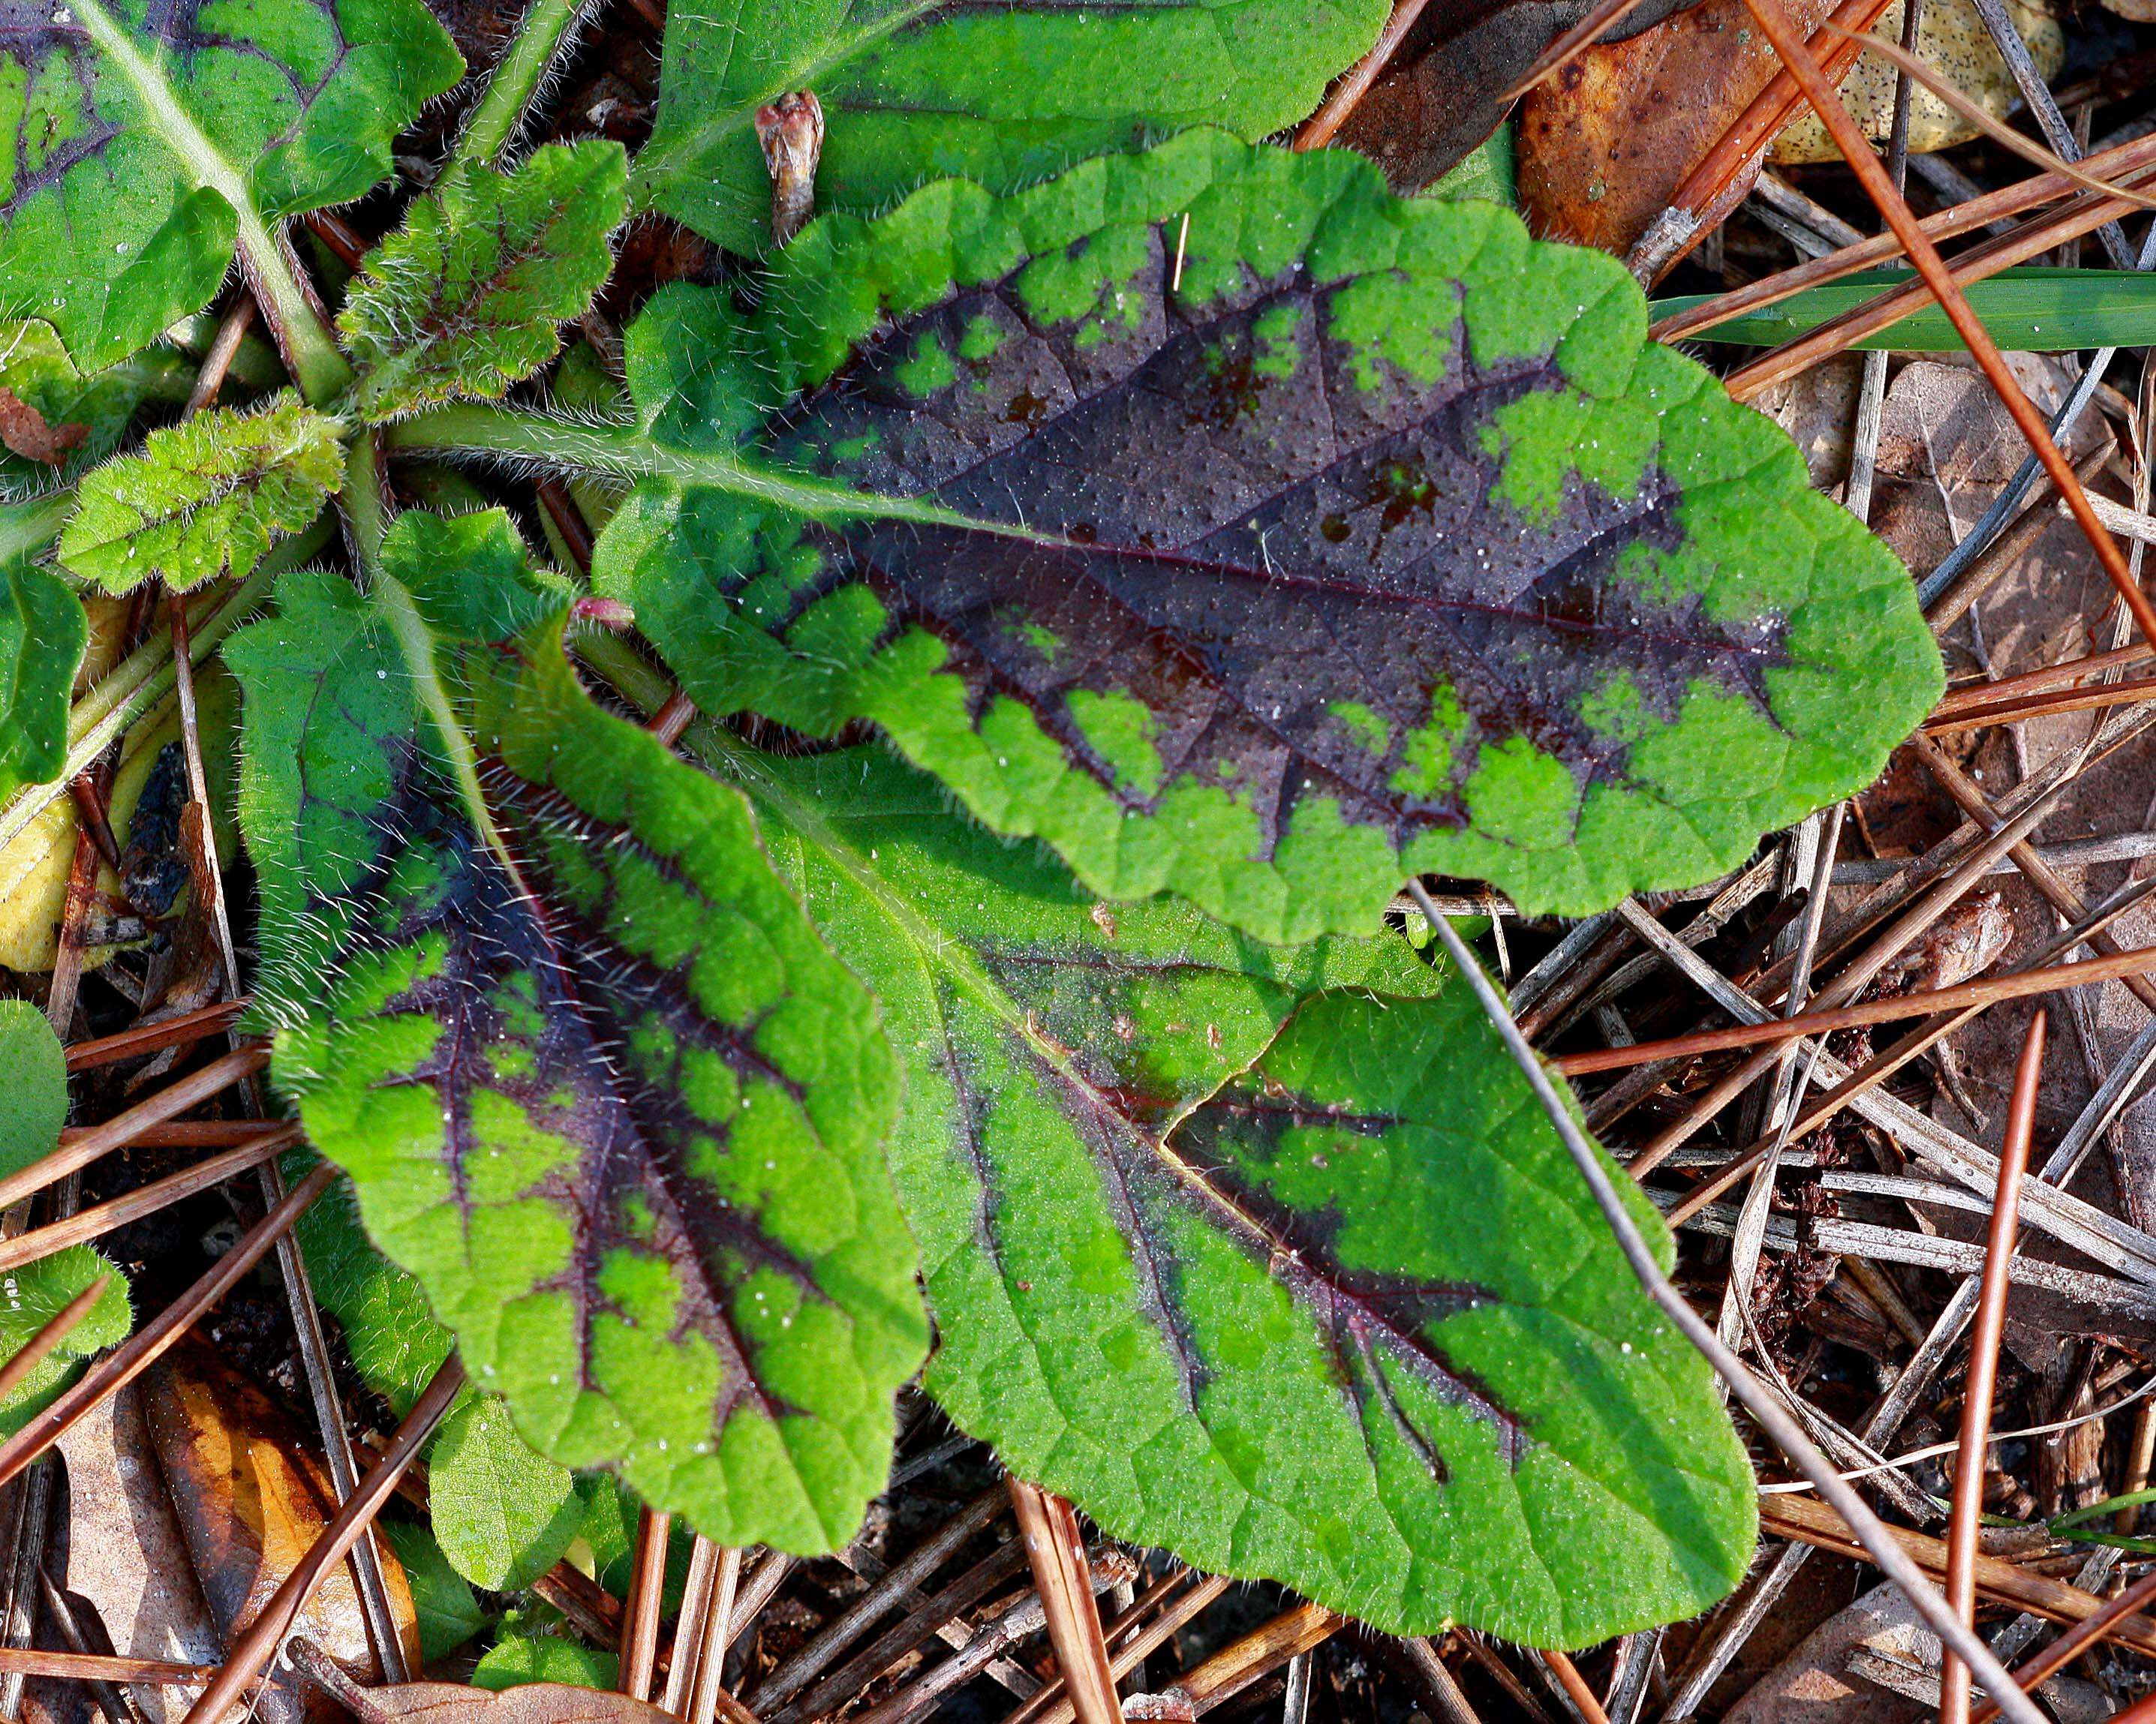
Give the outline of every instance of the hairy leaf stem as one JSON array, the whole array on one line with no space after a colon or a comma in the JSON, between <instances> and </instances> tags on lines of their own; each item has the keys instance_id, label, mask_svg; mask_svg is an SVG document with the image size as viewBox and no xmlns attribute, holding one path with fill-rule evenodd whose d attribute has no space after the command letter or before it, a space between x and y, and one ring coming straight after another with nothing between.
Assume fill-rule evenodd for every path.
<instances>
[{"instance_id":1,"label":"hairy leaf stem","mask_svg":"<svg viewBox=\"0 0 2156 1724\"><path fill-rule=\"evenodd\" d=\"M69 0L96 46L129 86L150 121L197 184L220 194L235 212L242 264L302 394L311 403L321 404L348 385L352 373L292 266L284 247L256 208L244 173L215 147L187 110L161 67L149 59L99 0Z\"/></svg>"},{"instance_id":2,"label":"hairy leaf stem","mask_svg":"<svg viewBox=\"0 0 2156 1724\"><path fill-rule=\"evenodd\" d=\"M499 860L517 891L528 898L532 895L487 803L479 778L476 750L443 684L436 659L433 631L421 615L409 590L387 569L381 555L386 521L381 488L379 439L372 434L355 441L341 495L353 552L370 598L403 658L420 703L438 733L450 773L475 827Z\"/></svg>"},{"instance_id":3,"label":"hairy leaf stem","mask_svg":"<svg viewBox=\"0 0 2156 1724\"><path fill-rule=\"evenodd\" d=\"M580 0L536 0L490 76L484 95L474 110L445 168L443 179L469 167L492 167L517 130L548 69L565 46L580 9Z\"/></svg>"},{"instance_id":4,"label":"hairy leaf stem","mask_svg":"<svg viewBox=\"0 0 2156 1724\"><path fill-rule=\"evenodd\" d=\"M659 442L636 425L595 426L486 405L458 404L429 409L386 428L387 446L403 454L507 457L567 473L629 480L659 479L723 490L822 520L878 519L956 527L1035 542L1057 542L1058 536L1012 523L988 520L923 500L862 491L814 476L755 465L717 449L688 449Z\"/></svg>"}]
</instances>

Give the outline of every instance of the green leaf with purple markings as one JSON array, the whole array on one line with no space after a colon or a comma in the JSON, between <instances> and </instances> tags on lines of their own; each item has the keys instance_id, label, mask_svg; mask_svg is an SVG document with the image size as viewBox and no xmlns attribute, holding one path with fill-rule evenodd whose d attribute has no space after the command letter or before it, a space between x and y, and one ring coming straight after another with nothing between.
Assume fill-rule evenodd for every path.
<instances>
[{"instance_id":1,"label":"green leaf with purple markings","mask_svg":"<svg viewBox=\"0 0 2156 1724\"><path fill-rule=\"evenodd\" d=\"M1367 163L1333 152L1295 156L1192 133L1145 156L1106 157L1013 197L947 181L874 222L827 217L784 251L756 312L687 287L664 291L631 334L629 372L639 420L598 456L647 477L603 539L598 567L706 711L753 712L821 736L869 717L997 831L1047 839L1094 890L1123 900L1169 888L1267 940L1368 929L1407 872L1490 879L1530 910L1584 913L1633 890L1689 884L1740 862L1761 835L1867 782L1938 695L1941 664L1902 567L1845 512L1812 491L1789 439L1684 357L1645 341L1641 295L1620 266L1595 252L1531 242L1517 217L1488 204L1394 199Z\"/></svg>"},{"instance_id":2,"label":"green leaf with purple markings","mask_svg":"<svg viewBox=\"0 0 2156 1724\"><path fill-rule=\"evenodd\" d=\"M1753 1479L1702 1360L1643 1296L1562 1144L1466 989L1394 935L1267 947L1173 899L1102 905L1039 852L1014 851L951 810L936 782L875 751L785 762L732 747L718 760L757 799L770 849L838 951L876 992L906 1065L905 1108L891 1157L940 1335L927 1387L963 1429L991 1442L1010 1470L1071 1498L1110 1535L1166 1547L1205 1572L1271 1578L1390 1633L1430 1633L1453 1619L1527 1644L1576 1646L1702 1611L1738 1583L1754 1550ZM1643 1197L1635 1212L1666 1264L1670 1241Z\"/></svg>"},{"instance_id":3,"label":"green leaf with purple markings","mask_svg":"<svg viewBox=\"0 0 2156 1724\"><path fill-rule=\"evenodd\" d=\"M408 677L366 604L321 576L289 582L280 614L234 644L249 700L243 815L270 915L313 969L311 988L285 952L270 1008L282 1017L275 1071L319 1148L350 1174L367 1233L390 1260L415 1278L481 1387L505 1397L521 1437L563 1466L614 1468L653 1506L682 1514L715 1540L820 1552L845 1542L886 1475L896 1391L918 1365L927 1342L911 1244L882 1157L897 1080L873 1002L823 943L767 861L747 803L588 701L546 630L469 651L545 593L540 578L496 566L510 526L499 513L470 522L401 518L389 563L410 584L476 744L488 805L517 871L480 839L439 768Z\"/></svg>"},{"instance_id":4,"label":"green leaf with purple markings","mask_svg":"<svg viewBox=\"0 0 2156 1724\"><path fill-rule=\"evenodd\" d=\"M85 371L123 358L209 300L231 268L236 241L260 254L277 221L362 197L389 171L391 143L426 102L457 82L462 64L448 36L420 0L300 0L267 8L220 0L179 6L109 0L55 0L11 6L0 30L0 124L13 144L0 173L0 316L48 318Z\"/></svg>"},{"instance_id":5,"label":"green leaf with purple markings","mask_svg":"<svg viewBox=\"0 0 2156 1724\"><path fill-rule=\"evenodd\" d=\"M819 209L869 213L937 176L963 175L1003 191L1027 184L1089 156L1195 126L1222 126L1252 141L1301 120L1322 100L1327 83L1369 49L1389 11L1384 0L1157 0L1141 7L1046 0L714 0L668 13L656 127L636 167L638 199L728 249L752 254L765 248L773 192L753 125L758 106L804 89L819 96L825 124L814 191Z\"/></svg>"}]
</instances>

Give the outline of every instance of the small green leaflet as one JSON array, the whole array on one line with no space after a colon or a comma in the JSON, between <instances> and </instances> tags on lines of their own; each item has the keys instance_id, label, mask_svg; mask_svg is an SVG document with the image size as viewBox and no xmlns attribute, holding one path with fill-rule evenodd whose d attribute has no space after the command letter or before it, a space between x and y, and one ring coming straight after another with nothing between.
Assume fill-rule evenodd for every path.
<instances>
[{"instance_id":1,"label":"small green leaflet","mask_svg":"<svg viewBox=\"0 0 2156 1724\"><path fill-rule=\"evenodd\" d=\"M210 300L232 265L239 203L260 223L361 198L389 170L391 143L427 101L454 85L463 67L447 35L420 0L302 0L259 9L146 7L125 0L67 0L18 8L0 40L0 130L19 141L3 176L5 227L0 227L0 313L48 317L85 369L121 359Z\"/></svg>"},{"instance_id":2,"label":"small green leaflet","mask_svg":"<svg viewBox=\"0 0 2156 1724\"><path fill-rule=\"evenodd\" d=\"M874 222L826 217L784 250L754 314L696 289L663 291L629 336L637 426L616 442L648 477L608 526L594 566L706 711L751 711L819 736L867 716L998 832L1045 839L1095 891L1122 900L1170 889L1269 941L1371 929L1405 872L1490 879L1527 910L1576 914L1737 865L1765 832L1869 781L1938 695L1942 669L1904 569L1846 513L1810 490L1794 446L1687 359L1646 342L1637 286L1601 254L1531 242L1517 217L1487 203L1394 198L1369 165L1337 151L1295 156L1192 132L1143 156L1106 157L1008 198L945 181Z\"/></svg>"},{"instance_id":3,"label":"small green leaflet","mask_svg":"<svg viewBox=\"0 0 2156 1724\"><path fill-rule=\"evenodd\" d=\"M21 556L0 557L0 797L24 783L48 782L59 774L64 762L70 692L86 644L87 623L81 603L64 579Z\"/></svg>"},{"instance_id":4,"label":"small green leaflet","mask_svg":"<svg viewBox=\"0 0 2156 1724\"><path fill-rule=\"evenodd\" d=\"M259 411L216 408L149 434L141 454L117 458L89 475L80 485L79 505L59 538L59 558L69 572L118 594L155 577L175 591L186 591L223 573L245 577L276 541L307 526L342 482L344 452L336 423L287 392Z\"/></svg>"},{"instance_id":5,"label":"small green leaflet","mask_svg":"<svg viewBox=\"0 0 2156 1724\"><path fill-rule=\"evenodd\" d=\"M752 126L757 108L784 93L808 89L819 98L826 125L815 192L820 211L872 212L937 176L964 175L1002 192L1030 182L1086 156L1194 126L1219 126L1253 141L1300 119L1317 106L1330 79L1365 53L1389 14L1384 0L1160 0L1148 6L1071 5L1048 0L717 0L669 13L656 130L636 164L636 199L736 252L758 253L767 245L772 188Z\"/></svg>"},{"instance_id":6,"label":"small green leaflet","mask_svg":"<svg viewBox=\"0 0 2156 1724\"><path fill-rule=\"evenodd\" d=\"M131 1331L132 1316L127 1278L112 1262L87 1245L75 1245L0 1275L0 1362L14 1356L73 1300L100 1276L110 1276L110 1285L87 1315L0 1404L0 1436L12 1435L47 1404L69 1383L86 1357L126 1339Z\"/></svg>"},{"instance_id":7,"label":"small green leaflet","mask_svg":"<svg viewBox=\"0 0 2156 1724\"><path fill-rule=\"evenodd\" d=\"M991 1442L1010 1470L1069 1496L1111 1535L1166 1547L1204 1571L1275 1579L1389 1633L1429 1633L1456 1620L1521 1643L1573 1647L1698 1612L1738 1583L1753 1552L1753 1479L1702 1361L1643 1297L1556 1136L1470 996L1394 936L1267 947L1172 900L1100 905L1046 858L1011 849L950 812L935 783L873 751L787 762L732 750L721 762L757 799L770 845L833 944L877 992L906 1062L906 1108L891 1156L940 1335L927 1386L962 1429ZM1667 1262L1669 1239L1642 1198L1638 1216Z\"/></svg>"},{"instance_id":8,"label":"small green leaflet","mask_svg":"<svg viewBox=\"0 0 2156 1724\"><path fill-rule=\"evenodd\" d=\"M0 1177L19 1172L56 1148L69 1108L65 1050L42 1012L26 1000L0 1000L0 1070L8 1073L7 1085L0 1090Z\"/></svg>"},{"instance_id":9,"label":"small green leaflet","mask_svg":"<svg viewBox=\"0 0 2156 1724\"><path fill-rule=\"evenodd\" d=\"M488 1614L480 1609L469 1583L452 1568L427 1528L419 1523L384 1518L377 1523L403 1568L413 1598L423 1658L429 1664L464 1645L488 1624Z\"/></svg>"},{"instance_id":10,"label":"small green leaflet","mask_svg":"<svg viewBox=\"0 0 2156 1724\"><path fill-rule=\"evenodd\" d=\"M613 1690L618 1684L618 1659L614 1653L598 1651L562 1636L508 1633L479 1660L471 1675L476 1687L496 1691L535 1683L565 1684L598 1690Z\"/></svg>"},{"instance_id":11,"label":"small green leaflet","mask_svg":"<svg viewBox=\"0 0 2156 1724\"><path fill-rule=\"evenodd\" d=\"M827 952L765 861L747 804L585 699L555 646L468 655L486 793L537 903L518 895L418 746L412 708L364 618L316 583L300 582L291 608L234 650L249 695L245 829L278 925L321 930L311 950L335 984L280 996L277 1075L320 1147L350 1172L371 1237L420 1283L481 1387L506 1396L524 1438L564 1466L613 1465L650 1502L686 1516L716 1540L820 1552L845 1540L886 1476L895 1394L926 1348L911 1246L882 1163L881 1138L895 1101L891 1062L869 998ZM488 584L475 573L509 529L499 512L470 524L403 517L388 557L445 649L503 593L525 593L491 618L514 621L544 583ZM265 674L302 635L317 643L303 675ZM432 541L464 532L473 543L460 563Z\"/></svg>"},{"instance_id":12,"label":"small green leaflet","mask_svg":"<svg viewBox=\"0 0 2156 1724\"><path fill-rule=\"evenodd\" d=\"M337 321L345 347L362 373L353 398L362 417L377 423L429 403L459 397L494 398L551 359L560 347L557 326L586 310L612 264L608 238L625 216L626 160L619 145L595 141L540 147L511 174L478 167L451 172L434 191L414 203L404 224L370 256Z\"/></svg>"},{"instance_id":13,"label":"small green leaflet","mask_svg":"<svg viewBox=\"0 0 2156 1724\"><path fill-rule=\"evenodd\" d=\"M497 1395L470 1395L451 1411L429 1449L430 1518L434 1532L451 1566L472 1583L498 1592L519 1591L554 1566L581 1529L585 1511L569 1470L538 1455L516 1433L507 1406Z\"/></svg>"}]
</instances>

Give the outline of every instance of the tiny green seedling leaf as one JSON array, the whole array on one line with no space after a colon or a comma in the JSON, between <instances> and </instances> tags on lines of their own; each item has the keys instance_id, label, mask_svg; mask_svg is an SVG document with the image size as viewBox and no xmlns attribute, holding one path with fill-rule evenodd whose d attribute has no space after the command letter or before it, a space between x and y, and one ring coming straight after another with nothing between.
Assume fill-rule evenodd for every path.
<instances>
[{"instance_id":1,"label":"tiny green seedling leaf","mask_svg":"<svg viewBox=\"0 0 2156 1724\"><path fill-rule=\"evenodd\" d=\"M608 238L625 216L626 161L618 144L593 141L542 146L510 174L483 167L453 170L434 191L414 203L404 224L371 255L338 320L346 347L361 373L354 397L360 413L373 423L454 397L494 398L553 357L560 345L557 326L586 310L612 264Z\"/></svg>"},{"instance_id":2,"label":"tiny green seedling leaf","mask_svg":"<svg viewBox=\"0 0 2156 1724\"><path fill-rule=\"evenodd\" d=\"M57 1147L69 1106L65 1051L44 1013L26 1000L0 1001L0 1070L8 1073L8 1082L0 1088L0 1177L18 1172L46 1156Z\"/></svg>"},{"instance_id":3,"label":"tiny green seedling leaf","mask_svg":"<svg viewBox=\"0 0 2156 1724\"><path fill-rule=\"evenodd\" d=\"M0 795L6 795L23 783L48 782L59 774L65 760L69 696L88 635L84 607L67 581L22 556L0 557Z\"/></svg>"},{"instance_id":4,"label":"tiny green seedling leaf","mask_svg":"<svg viewBox=\"0 0 2156 1724\"><path fill-rule=\"evenodd\" d=\"M474 1584L497 1592L518 1591L555 1566L579 1532L585 1511L570 1471L536 1453L516 1434L506 1404L496 1395L473 1395L462 1401L445 1419L429 1450L429 1508L433 1531L451 1566Z\"/></svg>"},{"instance_id":5,"label":"tiny green seedling leaf","mask_svg":"<svg viewBox=\"0 0 2156 1724\"><path fill-rule=\"evenodd\" d=\"M1275 1579L1389 1633L1422 1634L1454 1620L1527 1644L1575 1646L1699 1612L1741 1579L1754 1548L1752 1476L1702 1362L1640 1293L1584 1183L1467 991L1392 936L1266 947L1173 900L1102 906L1046 859L1013 852L951 812L932 780L861 751L788 762L730 755L761 806L772 849L839 952L878 992L906 1062L905 1113L891 1154L940 1335L927 1387L963 1429L990 1441L1011 1470L1068 1496L1111 1535L1165 1546L1203 1571ZM1670 1242L1643 1198L1637 1212L1666 1258Z\"/></svg>"},{"instance_id":6,"label":"tiny green seedling leaf","mask_svg":"<svg viewBox=\"0 0 2156 1724\"><path fill-rule=\"evenodd\" d=\"M560 1684L604 1691L617 1686L619 1663L616 1654L597 1650L558 1635L509 1633L481 1658L471 1674L475 1686L496 1691L533 1683Z\"/></svg>"},{"instance_id":7,"label":"tiny green seedling leaf","mask_svg":"<svg viewBox=\"0 0 2156 1724\"><path fill-rule=\"evenodd\" d=\"M452 87L463 70L454 45L421 0L309 0L261 8L139 8L94 0L22 6L0 38L0 129L21 143L7 174L6 221L0 228L0 305L31 308L49 319L85 368L111 364L210 300L231 266L236 239L265 239L264 224L363 196L389 170L391 143L428 100Z\"/></svg>"},{"instance_id":8,"label":"tiny green seedling leaf","mask_svg":"<svg viewBox=\"0 0 2156 1724\"><path fill-rule=\"evenodd\" d=\"M256 778L249 837L265 875L334 850L285 834L351 830L360 786L377 794L356 874L344 864L286 881L278 902L338 930L336 981L280 1008L310 1014L279 1034L276 1072L318 1146L351 1174L370 1235L423 1285L480 1386L505 1395L526 1439L565 1466L613 1465L653 1504L686 1515L716 1540L824 1551L849 1537L886 1472L894 1395L926 1347L910 1240L891 1193L880 1145L894 1100L891 1058L867 995L830 955L766 863L746 803L588 701L543 632L520 651L474 655L475 736L490 806L536 899L523 896L383 711L349 721L338 706L258 675L275 636L264 633L249 678L249 770L280 749L302 762L352 759L358 772L325 788L341 801L316 821L311 770ZM346 637L364 666L365 630Z\"/></svg>"},{"instance_id":9,"label":"tiny green seedling leaf","mask_svg":"<svg viewBox=\"0 0 2156 1724\"><path fill-rule=\"evenodd\" d=\"M1316 106L1330 80L1368 50L1389 13L1383 0L1173 0L1141 7L1070 6L1047 0L729 0L669 13L656 129L636 164L639 206L659 209L719 244L748 254L766 246L772 192L753 125L757 108L789 91L813 90L823 106L825 129L815 189L819 209L870 212L938 175L964 175L1000 192L1039 179L1087 156L1195 125L1222 126L1251 141L1296 121Z\"/></svg>"},{"instance_id":10,"label":"tiny green seedling leaf","mask_svg":"<svg viewBox=\"0 0 2156 1724\"><path fill-rule=\"evenodd\" d=\"M413 1597L423 1659L429 1664L464 1645L487 1625L488 1615L480 1608L470 1584L451 1567L427 1527L415 1522L385 1519L377 1522L403 1568Z\"/></svg>"},{"instance_id":11,"label":"tiny green seedling leaf","mask_svg":"<svg viewBox=\"0 0 2156 1724\"><path fill-rule=\"evenodd\" d=\"M753 712L821 736L868 716L998 832L1047 839L1094 890L1123 900L1169 888L1266 940L1370 928L1407 872L1491 880L1527 910L1578 914L1736 866L1763 833L1867 782L1938 694L1941 664L1903 568L1845 512L1810 490L1794 446L1688 359L1648 342L1637 285L1601 254L1532 243L1517 217L1489 203L1395 199L1368 164L1333 151L1292 156L1193 132L1142 156L1104 158L1010 198L942 182L875 222L827 217L784 250L754 314L687 287L662 292L630 335L629 366L647 480L607 528L596 566L706 711Z\"/></svg>"},{"instance_id":12,"label":"tiny green seedling leaf","mask_svg":"<svg viewBox=\"0 0 2156 1724\"><path fill-rule=\"evenodd\" d=\"M128 1279L110 1260L87 1245L75 1245L0 1275L0 1362L13 1357L100 1276L110 1277L110 1285L87 1314L0 1404L0 1436L12 1435L47 1404L70 1382L87 1357L125 1340L131 1331L132 1316Z\"/></svg>"},{"instance_id":13,"label":"tiny green seedling leaf","mask_svg":"<svg viewBox=\"0 0 2156 1724\"><path fill-rule=\"evenodd\" d=\"M308 526L342 481L344 450L336 423L287 393L260 411L214 409L150 434L141 454L115 459L83 480L77 509L61 535L58 555L69 572L112 593L125 593L152 577L182 592L223 573L247 575L277 540Z\"/></svg>"}]
</instances>

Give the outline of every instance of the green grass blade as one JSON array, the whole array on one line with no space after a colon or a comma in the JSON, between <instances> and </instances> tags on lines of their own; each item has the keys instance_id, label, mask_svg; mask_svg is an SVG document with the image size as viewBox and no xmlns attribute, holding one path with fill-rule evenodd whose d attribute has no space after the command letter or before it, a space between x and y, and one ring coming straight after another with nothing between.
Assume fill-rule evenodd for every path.
<instances>
[{"instance_id":1,"label":"green grass blade","mask_svg":"<svg viewBox=\"0 0 2156 1724\"><path fill-rule=\"evenodd\" d=\"M1966 288L1970 303L1997 346L2007 351L2057 351L2156 345L2156 275L2029 266L2009 269ZM1733 345L1773 346L1794 339L1909 279L1907 270L1866 271L1799 293L1770 306L1715 326L1686 339ZM1940 308L1934 303L1851 345L1854 349L1924 352L1960 352L1964 346ZM1657 300L1649 308L1656 321L1705 305L1714 295L1690 295Z\"/></svg>"}]
</instances>

